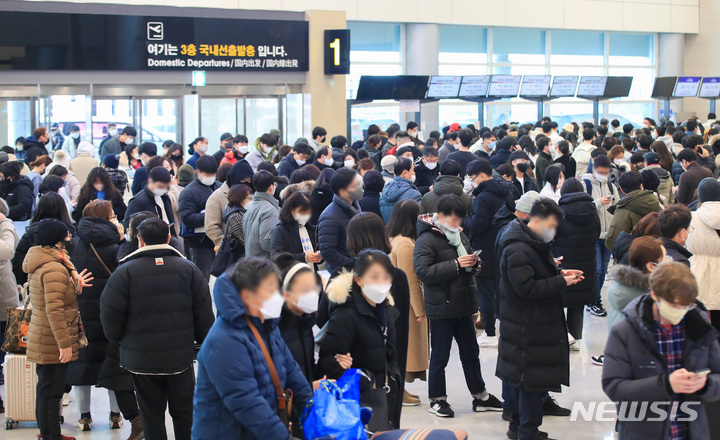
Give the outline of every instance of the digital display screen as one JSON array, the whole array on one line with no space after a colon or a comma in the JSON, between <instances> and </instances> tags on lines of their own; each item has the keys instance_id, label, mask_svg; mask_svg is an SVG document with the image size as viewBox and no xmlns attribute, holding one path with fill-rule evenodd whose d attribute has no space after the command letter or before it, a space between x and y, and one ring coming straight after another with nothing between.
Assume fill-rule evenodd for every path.
<instances>
[{"instance_id":1,"label":"digital display screen","mask_svg":"<svg viewBox=\"0 0 720 440\"><path fill-rule=\"evenodd\" d=\"M677 82L672 97L693 97L697 96L700 86L701 81L702 77L679 77Z\"/></svg>"},{"instance_id":2,"label":"digital display screen","mask_svg":"<svg viewBox=\"0 0 720 440\"><path fill-rule=\"evenodd\" d=\"M656 78L651 97L659 99L666 99L670 97L675 89L675 85L677 81L677 77L660 77Z\"/></svg>"},{"instance_id":3,"label":"digital display screen","mask_svg":"<svg viewBox=\"0 0 720 440\"><path fill-rule=\"evenodd\" d=\"M492 75L488 91L488 96L493 97L517 97L519 92L522 78L522 75Z\"/></svg>"},{"instance_id":4,"label":"digital display screen","mask_svg":"<svg viewBox=\"0 0 720 440\"><path fill-rule=\"evenodd\" d=\"M607 77L603 76L584 76L580 78L579 85L577 91L577 96L582 97L600 97L604 95L606 85L607 81Z\"/></svg>"},{"instance_id":5,"label":"digital display screen","mask_svg":"<svg viewBox=\"0 0 720 440\"><path fill-rule=\"evenodd\" d=\"M400 75L395 77L392 94L392 99L399 100L420 100L425 99L428 85L429 77L420 75Z\"/></svg>"},{"instance_id":6,"label":"digital display screen","mask_svg":"<svg viewBox=\"0 0 720 440\"><path fill-rule=\"evenodd\" d=\"M431 76L430 83L427 95L428 98L457 98L459 93L462 81L462 76Z\"/></svg>"},{"instance_id":7,"label":"digital display screen","mask_svg":"<svg viewBox=\"0 0 720 440\"><path fill-rule=\"evenodd\" d=\"M577 87L579 76L555 76L553 79L550 96L557 97L574 97Z\"/></svg>"},{"instance_id":8,"label":"digital display screen","mask_svg":"<svg viewBox=\"0 0 720 440\"><path fill-rule=\"evenodd\" d=\"M607 80L604 96L606 98L612 98L625 97L629 96L630 90L631 90L633 77L627 76L620 77L618 76L610 76Z\"/></svg>"},{"instance_id":9,"label":"digital display screen","mask_svg":"<svg viewBox=\"0 0 720 440\"><path fill-rule=\"evenodd\" d=\"M523 78L521 88L520 95L530 97L546 97L550 88L551 76L549 75L525 75Z\"/></svg>"},{"instance_id":10,"label":"digital display screen","mask_svg":"<svg viewBox=\"0 0 720 440\"><path fill-rule=\"evenodd\" d=\"M699 97L706 98L715 98L720 97L720 77L704 77L700 88Z\"/></svg>"},{"instance_id":11,"label":"digital display screen","mask_svg":"<svg viewBox=\"0 0 720 440\"><path fill-rule=\"evenodd\" d=\"M487 95L491 76L487 75L485 76L463 76L462 79L459 95L461 97L469 98L486 97Z\"/></svg>"}]
</instances>

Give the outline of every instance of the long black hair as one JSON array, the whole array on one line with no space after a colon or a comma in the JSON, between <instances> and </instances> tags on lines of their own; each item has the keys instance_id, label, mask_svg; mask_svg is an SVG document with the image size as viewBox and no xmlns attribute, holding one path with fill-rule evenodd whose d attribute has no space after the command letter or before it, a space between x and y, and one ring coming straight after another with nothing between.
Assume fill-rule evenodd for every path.
<instances>
[{"instance_id":1,"label":"long black hair","mask_svg":"<svg viewBox=\"0 0 720 440\"><path fill-rule=\"evenodd\" d=\"M414 240L417 238L417 221L420 209L418 203L411 199L403 199L395 205L390 219L387 225L388 237L402 236L410 238Z\"/></svg>"},{"instance_id":2,"label":"long black hair","mask_svg":"<svg viewBox=\"0 0 720 440\"><path fill-rule=\"evenodd\" d=\"M96 198L95 193L94 184L98 179L104 186L103 190L105 193L105 199L112 202L121 196L120 193L112 181L111 177L105 169L101 167L95 167L89 173L86 181L81 188L78 199L77 206L86 206L88 203Z\"/></svg>"},{"instance_id":3,"label":"long black hair","mask_svg":"<svg viewBox=\"0 0 720 440\"><path fill-rule=\"evenodd\" d=\"M41 196L38 203L30 224L34 224L44 219L49 218L53 218L62 221L72 231L74 230L65 201L62 196L55 192L49 192Z\"/></svg>"}]
</instances>

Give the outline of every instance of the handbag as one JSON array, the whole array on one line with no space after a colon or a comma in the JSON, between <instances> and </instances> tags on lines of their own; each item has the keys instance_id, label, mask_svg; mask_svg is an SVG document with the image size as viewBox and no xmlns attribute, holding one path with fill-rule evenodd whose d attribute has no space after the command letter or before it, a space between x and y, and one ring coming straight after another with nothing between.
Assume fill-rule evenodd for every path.
<instances>
[{"instance_id":1,"label":"handbag","mask_svg":"<svg viewBox=\"0 0 720 440\"><path fill-rule=\"evenodd\" d=\"M292 404L293 394L291 389L283 390L280 380L271 357L264 342L255 327L247 316L245 316L245 320L252 332L260 347L268 367L275 390L278 402L278 415L283 425L287 427L290 434L292 432L292 428L290 420L290 416L292 412Z\"/></svg>"},{"instance_id":2,"label":"handbag","mask_svg":"<svg viewBox=\"0 0 720 440\"><path fill-rule=\"evenodd\" d=\"M389 420L389 399L390 388L387 383L382 387L376 387L374 375L370 371L362 370L363 380L370 382L369 388L361 387L360 402L360 407L370 407L373 411L372 416L367 424L367 430L372 433L394 429Z\"/></svg>"},{"instance_id":3,"label":"handbag","mask_svg":"<svg viewBox=\"0 0 720 440\"><path fill-rule=\"evenodd\" d=\"M307 405L303 414L303 432L306 439L331 438L338 440L366 440L367 436L360 416L361 410L358 400L352 398L353 388L355 394L359 394L359 383L356 379L350 381L355 385L344 391L338 383L334 383L328 380L323 380L314 394L313 398ZM349 369L343 377L353 371Z\"/></svg>"},{"instance_id":4,"label":"handbag","mask_svg":"<svg viewBox=\"0 0 720 440\"><path fill-rule=\"evenodd\" d=\"M223 239L214 260L210 271L211 275L218 277L224 273L230 265L234 263L237 260L236 255L236 250L230 243L230 241L226 235Z\"/></svg>"},{"instance_id":5,"label":"handbag","mask_svg":"<svg viewBox=\"0 0 720 440\"><path fill-rule=\"evenodd\" d=\"M2 345L1 350L8 353L21 354L25 354L27 349L27 336L32 314L32 308L28 309L30 298L28 292L28 284L26 283L23 288L27 298L22 309L9 307L7 308L8 314L6 328L4 335L4 341Z\"/></svg>"}]
</instances>

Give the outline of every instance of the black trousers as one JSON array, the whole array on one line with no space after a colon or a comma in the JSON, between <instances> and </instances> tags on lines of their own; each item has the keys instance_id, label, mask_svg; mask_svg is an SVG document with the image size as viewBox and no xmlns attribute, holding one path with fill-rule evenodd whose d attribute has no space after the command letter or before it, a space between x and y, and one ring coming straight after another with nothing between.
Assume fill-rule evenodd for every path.
<instances>
[{"instance_id":1,"label":"black trousers","mask_svg":"<svg viewBox=\"0 0 720 440\"><path fill-rule=\"evenodd\" d=\"M516 387L510 386L507 398L511 421L509 424L509 430L518 433L518 438L522 440L538 438L539 431L543 418L543 412L542 405L546 392L539 392L529 391L520 387Z\"/></svg>"},{"instance_id":2,"label":"black trousers","mask_svg":"<svg viewBox=\"0 0 720 440\"><path fill-rule=\"evenodd\" d=\"M126 420L131 421L140 415L137 399L134 391L114 391L119 408L123 416Z\"/></svg>"},{"instance_id":3,"label":"black trousers","mask_svg":"<svg viewBox=\"0 0 720 440\"><path fill-rule=\"evenodd\" d=\"M210 273L215 256L214 247L209 247L192 243L194 245L189 248L189 258L200 270L203 274L205 280L209 282L210 277Z\"/></svg>"},{"instance_id":4,"label":"black trousers","mask_svg":"<svg viewBox=\"0 0 720 440\"><path fill-rule=\"evenodd\" d=\"M569 333L577 340L582 339L583 333L584 312L585 306L583 305L567 306L567 315L566 320Z\"/></svg>"},{"instance_id":5,"label":"black trousers","mask_svg":"<svg viewBox=\"0 0 720 440\"><path fill-rule=\"evenodd\" d=\"M60 405L65 387L65 383L68 367L68 363L64 364L36 365L36 370L38 377L38 381L36 391L36 418L40 431L43 440L62 440L60 425Z\"/></svg>"},{"instance_id":6,"label":"black trousers","mask_svg":"<svg viewBox=\"0 0 720 440\"><path fill-rule=\"evenodd\" d=\"M179 440L190 440L191 436L193 409L194 381L194 371L189 367L186 371L175 375L145 375L133 374L133 378L146 440L168 440L165 424L165 412L167 407L172 418L174 430L174 439Z\"/></svg>"}]
</instances>

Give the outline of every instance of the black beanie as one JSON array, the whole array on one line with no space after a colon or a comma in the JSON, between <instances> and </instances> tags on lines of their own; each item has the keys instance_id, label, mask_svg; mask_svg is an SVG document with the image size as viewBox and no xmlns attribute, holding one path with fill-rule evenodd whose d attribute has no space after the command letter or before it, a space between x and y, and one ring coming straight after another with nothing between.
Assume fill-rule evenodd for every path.
<instances>
[{"instance_id":1,"label":"black beanie","mask_svg":"<svg viewBox=\"0 0 720 440\"><path fill-rule=\"evenodd\" d=\"M51 218L41 220L38 224L35 235L35 241L37 245L46 246L54 246L60 242L64 242L69 232L68 227L62 221Z\"/></svg>"},{"instance_id":2,"label":"black beanie","mask_svg":"<svg viewBox=\"0 0 720 440\"><path fill-rule=\"evenodd\" d=\"M252 178L254 174L251 166L244 158L235 163L229 172L227 176L226 182L228 187L231 187L236 184L247 178Z\"/></svg>"}]
</instances>

